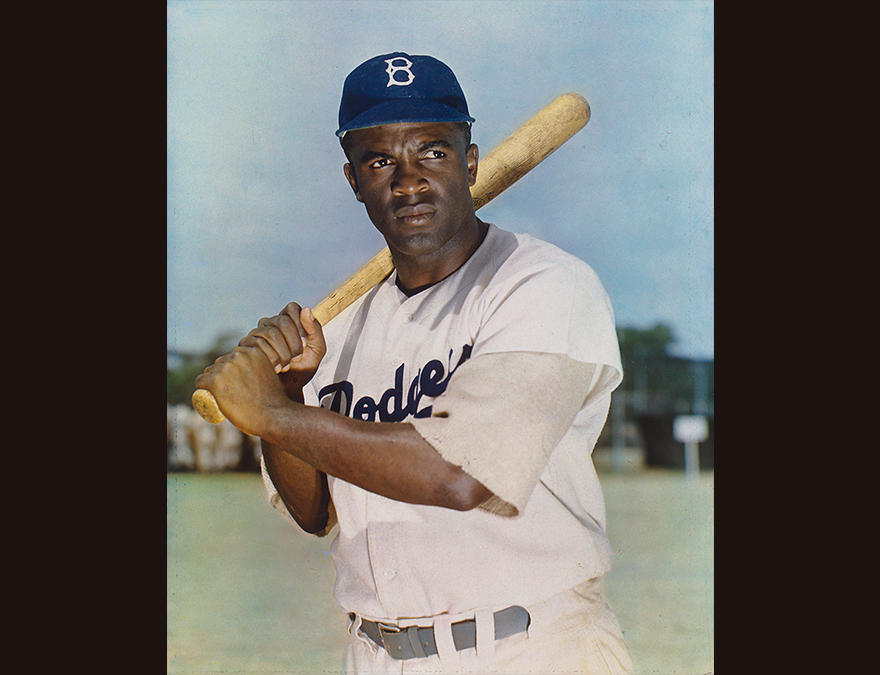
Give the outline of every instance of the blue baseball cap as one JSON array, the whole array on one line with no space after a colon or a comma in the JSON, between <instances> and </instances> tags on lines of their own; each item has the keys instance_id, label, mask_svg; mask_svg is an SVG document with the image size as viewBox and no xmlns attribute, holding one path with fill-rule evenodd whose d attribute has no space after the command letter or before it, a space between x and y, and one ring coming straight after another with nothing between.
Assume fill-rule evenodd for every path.
<instances>
[{"instance_id":1,"label":"blue baseball cap","mask_svg":"<svg viewBox=\"0 0 880 675\"><path fill-rule=\"evenodd\" d=\"M344 83L339 113L339 128L335 134L341 138L347 131L403 122L470 122L476 121L469 114L464 94L452 70L442 62L430 56L409 55L401 51L372 58L360 65L348 75Z\"/></svg>"}]
</instances>

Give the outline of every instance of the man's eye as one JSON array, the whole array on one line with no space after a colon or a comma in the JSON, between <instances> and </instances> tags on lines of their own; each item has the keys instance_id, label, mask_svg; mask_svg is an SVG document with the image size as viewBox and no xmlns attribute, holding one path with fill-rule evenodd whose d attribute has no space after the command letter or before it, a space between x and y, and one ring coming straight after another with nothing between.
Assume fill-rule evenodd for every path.
<instances>
[{"instance_id":1,"label":"man's eye","mask_svg":"<svg viewBox=\"0 0 880 675\"><path fill-rule=\"evenodd\" d=\"M390 161L386 158L382 158L377 160L370 164L370 168L381 168L389 165Z\"/></svg>"},{"instance_id":2,"label":"man's eye","mask_svg":"<svg viewBox=\"0 0 880 675\"><path fill-rule=\"evenodd\" d=\"M434 149L428 151L426 157L429 159L437 159L442 158L446 156L444 152Z\"/></svg>"}]
</instances>

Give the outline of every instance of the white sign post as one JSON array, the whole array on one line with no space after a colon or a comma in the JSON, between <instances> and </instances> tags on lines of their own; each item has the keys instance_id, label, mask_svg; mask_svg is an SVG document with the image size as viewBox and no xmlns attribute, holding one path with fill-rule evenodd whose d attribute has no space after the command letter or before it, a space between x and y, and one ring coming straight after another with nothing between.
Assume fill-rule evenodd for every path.
<instances>
[{"instance_id":1,"label":"white sign post","mask_svg":"<svg viewBox=\"0 0 880 675\"><path fill-rule=\"evenodd\" d=\"M698 444L708 439L708 419L702 415L680 415L673 420L673 433L676 440L685 444L685 475L692 479L696 478L699 474L699 467Z\"/></svg>"}]
</instances>

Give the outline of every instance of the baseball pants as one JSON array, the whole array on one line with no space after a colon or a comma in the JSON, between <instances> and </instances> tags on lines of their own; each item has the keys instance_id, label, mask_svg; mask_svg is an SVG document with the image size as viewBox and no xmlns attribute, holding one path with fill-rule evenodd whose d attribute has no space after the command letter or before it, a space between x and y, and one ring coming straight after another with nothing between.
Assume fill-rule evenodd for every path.
<instances>
[{"instance_id":1,"label":"baseball pants","mask_svg":"<svg viewBox=\"0 0 880 675\"><path fill-rule=\"evenodd\" d=\"M433 623L439 654L404 660L393 659L385 649L377 645L359 629L361 620L358 616L350 620L344 662L344 672L357 675L395 673L402 674L451 673L489 675L567 674L614 675L632 673L632 663L618 621L601 592L599 580L595 580L546 600L527 606L531 621L527 631L488 643L480 640L481 623L484 631L492 613L480 612L451 616L434 617ZM441 646L453 644L449 624L469 618L476 618L477 647L457 651Z\"/></svg>"}]
</instances>

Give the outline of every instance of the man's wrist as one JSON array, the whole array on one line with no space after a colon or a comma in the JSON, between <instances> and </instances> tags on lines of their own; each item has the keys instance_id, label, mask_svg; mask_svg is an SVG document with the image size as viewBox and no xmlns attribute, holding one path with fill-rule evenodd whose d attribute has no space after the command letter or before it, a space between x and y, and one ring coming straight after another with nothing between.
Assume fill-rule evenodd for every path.
<instances>
[{"instance_id":1,"label":"man's wrist","mask_svg":"<svg viewBox=\"0 0 880 675\"><path fill-rule=\"evenodd\" d=\"M267 410L265 417L261 426L259 437L271 445L282 448L290 444L291 439L291 430L296 428L295 419L301 409L305 407L303 402L296 401L289 397L284 405Z\"/></svg>"},{"instance_id":2,"label":"man's wrist","mask_svg":"<svg viewBox=\"0 0 880 675\"><path fill-rule=\"evenodd\" d=\"M291 373L281 373L279 377L286 396L291 400L297 403L304 404L305 400L303 390L308 381L302 382L302 376L295 376Z\"/></svg>"},{"instance_id":3,"label":"man's wrist","mask_svg":"<svg viewBox=\"0 0 880 675\"><path fill-rule=\"evenodd\" d=\"M305 399L303 389L299 387L292 387L289 391L285 388L285 393L290 400L296 403L301 404L305 404Z\"/></svg>"}]
</instances>

